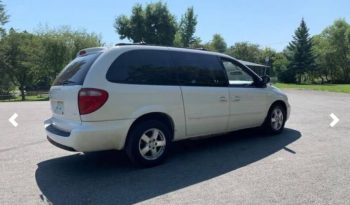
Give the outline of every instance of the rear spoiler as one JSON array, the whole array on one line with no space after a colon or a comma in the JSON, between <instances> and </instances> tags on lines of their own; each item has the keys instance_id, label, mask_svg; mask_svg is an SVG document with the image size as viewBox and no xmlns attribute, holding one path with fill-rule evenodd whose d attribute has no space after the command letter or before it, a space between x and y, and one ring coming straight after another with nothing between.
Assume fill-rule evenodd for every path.
<instances>
[{"instance_id":1,"label":"rear spoiler","mask_svg":"<svg viewBox=\"0 0 350 205\"><path fill-rule=\"evenodd\" d=\"M94 53L105 50L107 48L103 47L94 47L92 48L88 48L80 50L77 54L76 57L83 56L93 53Z\"/></svg>"}]
</instances>

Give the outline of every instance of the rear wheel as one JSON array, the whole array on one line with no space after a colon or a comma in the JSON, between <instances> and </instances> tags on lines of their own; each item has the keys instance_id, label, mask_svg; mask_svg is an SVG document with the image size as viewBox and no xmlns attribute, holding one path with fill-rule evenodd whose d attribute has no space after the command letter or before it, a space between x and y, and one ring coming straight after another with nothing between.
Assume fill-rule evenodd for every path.
<instances>
[{"instance_id":1,"label":"rear wheel","mask_svg":"<svg viewBox=\"0 0 350 205\"><path fill-rule=\"evenodd\" d=\"M140 123L133 127L129 134L128 139L126 146L126 152L131 161L135 164L148 167L157 165L163 162L168 152L171 141L171 133L168 127L162 123L158 121L154 120L148 120Z\"/></svg>"},{"instance_id":2,"label":"rear wheel","mask_svg":"<svg viewBox=\"0 0 350 205\"><path fill-rule=\"evenodd\" d=\"M282 132L283 131L286 119L286 111L283 106L279 105L281 104L276 104L271 107L268 114L266 118L263 126L264 130L270 134L278 134Z\"/></svg>"}]
</instances>

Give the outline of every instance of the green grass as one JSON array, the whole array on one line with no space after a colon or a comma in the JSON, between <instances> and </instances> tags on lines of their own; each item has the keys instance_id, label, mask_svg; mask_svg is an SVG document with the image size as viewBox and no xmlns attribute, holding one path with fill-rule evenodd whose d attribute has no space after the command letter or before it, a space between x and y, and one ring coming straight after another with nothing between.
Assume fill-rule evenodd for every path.
<instances>
[{"instance_id":1,"label":"green grass","mask_svg":"<svg viewBox=\"0 0 350 205\"><path fill-rule=\"evenodd\" d=\"M46 96L44 95L36 95L34 96L26 96L26 100L24 101L48 101L49 99L47 95ZM0 102L17 102L22 101L21 96L16 96L18 97L8 100L9 99L5 100L0 100Z\"/></svg>"},{"instance_id":2,"label":"green grass","mask_svg":"<svg viewBox=\"0 0 350 205\"><path fill-rule=\"evenodd\" d=\"M323 85L299 84L289 84L281 83L277 83L272 85L282 89L289 88L300 89L313 90L324 91L335 92L350 93L350 84L329 84Z\"/></svg>"}]
</instances>

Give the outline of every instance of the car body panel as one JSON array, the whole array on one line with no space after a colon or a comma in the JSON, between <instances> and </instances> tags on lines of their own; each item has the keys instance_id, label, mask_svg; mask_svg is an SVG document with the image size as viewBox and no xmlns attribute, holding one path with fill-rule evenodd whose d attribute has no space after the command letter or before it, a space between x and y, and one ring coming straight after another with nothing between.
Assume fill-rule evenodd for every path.
<instances>
[{"instance_id":1,"label":"car body panel","mask_svg":"<svg viewBox=\"0 0 350 205\"><path fill-rule=\"evenodd\" d=\"M228 87L207 87L185 86L181 86L185 111L187 128L185 137L191 137L201 135L208 135L218 133L227 132L227 124L229 117L229 104Z\"/></svg>"},{"instance_id":2,"label":"car body panel","mask_svg":"<svg viewBox=\"0 0 350 205\"><path fill-rule=\"evenodd\" d=\"M245 87L229 87L230 103L230 108L229 129L230 131L234 130L260 126L263 122L266 116L269 105L267 101L268 95L269 92L267 88Z\"/></svg>"}]
</instances>

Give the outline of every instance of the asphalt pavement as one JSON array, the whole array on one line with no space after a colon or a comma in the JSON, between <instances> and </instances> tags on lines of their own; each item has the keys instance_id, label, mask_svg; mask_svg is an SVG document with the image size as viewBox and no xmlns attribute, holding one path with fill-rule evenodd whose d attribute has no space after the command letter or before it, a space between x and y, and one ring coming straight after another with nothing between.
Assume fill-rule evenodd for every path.
<instances>
[{"instance_id":1,"label":"asphalt pavement","mask_svg":"<svg viewBox=\"0 0 350 205\"><path fill-rule=\"evenodd\" d=\"M292 108L291 117L286 125L286 129L282 134L275 136L262 135L258 130L249 130L237 132L213 138L198 140L188 140L176 143L166 163L160 166L146 169L139 169L130 164L123 152L105 152L85 154L64 151L53 146L47 142L43 127L43 121L50 117L49 102L24 102L0 103L0 204L111 204L131 204L135 203L148 204L350 204L350 94L297 90L285 90L289 97ZM19 126L15 127L8 122L8 118L15 113L19 114L16 120ZM333 112L340 120L333 128L329 125L332 120L329 116Z\"/></svg>"}]
</instances>

